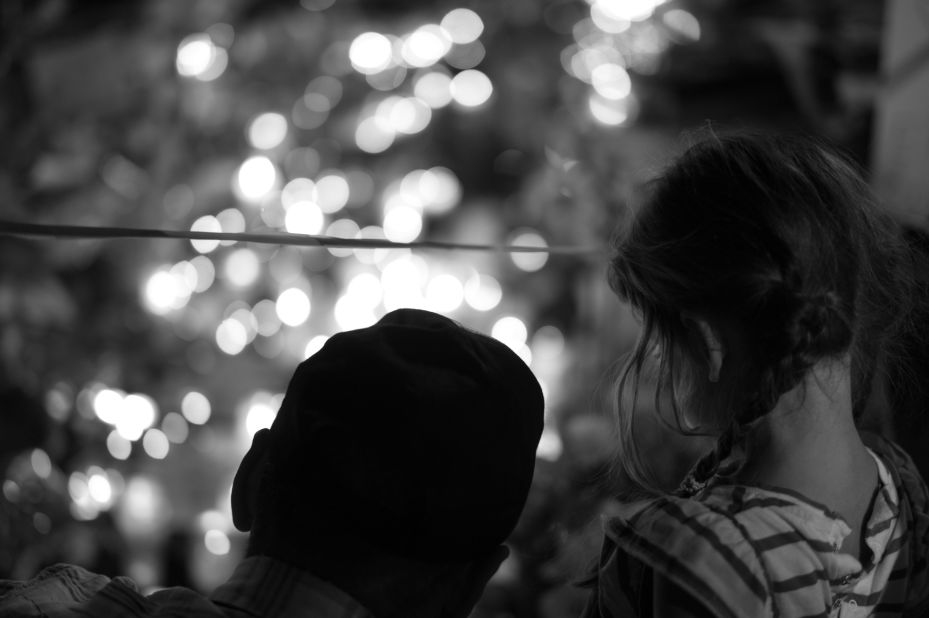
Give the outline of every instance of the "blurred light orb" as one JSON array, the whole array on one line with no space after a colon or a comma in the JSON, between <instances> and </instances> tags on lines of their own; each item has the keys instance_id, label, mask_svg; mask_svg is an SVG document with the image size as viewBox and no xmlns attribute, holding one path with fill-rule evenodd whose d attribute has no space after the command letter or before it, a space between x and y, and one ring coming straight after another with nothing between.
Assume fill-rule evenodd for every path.
<instances>
[{"instance_id":1,"label":"blurred light orb","mask_svg":"<svg viewBox=\"0 0 929 618\"><path fill-rule=\"evenodd\" d=\"M520 269L527 272L534 272L539 270L548 262L548 253L543 251L537 252L514 252L510 252L510 257L514 264ZM517 246L546 248L548 245L542 236L533 231L520 231L511 238L510 244Z\"/></svg>"},{"instance_id":2,"label":"blurred light orb","mask_svg":"<svg viewBox=\"0 0 929 618\"><path fill-rule=\"evenodd\" d=\"M143 437L143 448L146 453L154 459L163 459L168 455L170 447L169 441L166 435L160 430L156 428L151 428L146 431Z\"/></svg>"},{"instance_id":3,"label":"blurred light orb","mask_svg":"<svg viewBox=\"0 0 929 618\"><path fill-rule=\"evenodd\" d=\"M641 21L649 18L657 7L664 3L665 0L595 0L594 4L600 8L604 15L614 20Z\"/></svg>"},{"instance_id":4,"label":"blurred light orb","mask_svg":"<svg viewBox=\"0 0 929 618\"><path fill-rule=\"evenodd\" d=\"M175 412L170 412L163 417L161 425L161 429L169 442L176 444L180 444L185 442L189 435L189 426L187 421L182 415Z\"/></svg>"},{"instance_id":5,"label":"blurred light orb","mask_svg":"<svg viewBox=\"0 0 929 618\"><path fill-rule=\"evenodd\" d=\"M330 214L334 213L342 209L348 203L350 195L350 187L348 181L342 173L337 171L333 171L319 177L316 182L316 187L318 195L317 202L323 213Z\"/></svg>"},{"instance_id":6,"label":"blurred light orb","mask_svg":"<svg viewBox=\"0 0 929 618\"><path fill-rule=\"evenodd\" d=\"M143 432L153 424L157 414L154 402L150 397L137 393L133 393L126 396L123 401L122 409L115 425L120 436L129 441L135 441L142 437Z\"/></svg>"},{"instance_id":7,"label":"blurred light orb","mask_svg":"<svg viewBox=\"0 0 929 618\"><path fill-rule=\"evenodd\" d=\"M298 202L307 201L313 202L317 200L318 195L316 183L309 178L301 177L297 177L287 182L281 191L281 202L285 209Z\"/></svg>"},{"instance_id":8,"label":"blurred light orb","mask_svg":"<svg viewBox=\"0 0 929 618\"><path fill-rule=\"evenodd\" d=\"M440 24L443 29L447 32L452 42L459 44L467 44L477 40L484 30L484 23L478 14L471 10L466 8L457 8L452 10L443 17Z\"/></svg>"},{"instance_id":9,"label":"blurred light orb","mask_svg":"<svg viewBox=\"0 0 929 618\"><path fill-rule=\"evenodd\" d=\"M491 330L491 336L500 341L515 351L518 351L527 344L528 331L524 322L515 316L504 316L496 321Z\"/></svg>"},{"instance_id":10,"label":"blurred light orb","mask_svg":"<svg viewBox=\"0 0 929 618\"><path fill-rule=\"evenodd\" d=\"M592 115L596 120L602 124L610 126L619 126L626 122L629 118L629 108L626 99L618 100L614 100L608 99L596 92L592 92L589 98L588 104Z\"/></svg>"},{"instance_id":11,"label":"blurred light orb","mask_svg":"<svg viewBox=\"0 0 929 618\"><path fill-rule=\"evenodd\" d=\"M213 56L212 61L205 71L195 76L196 79L206 82L215 80L223 74L228 65L228 52L223 48L218 46L214 46L213 51Z\"/></svg>"},{"instance_id":12,"label":"blurred light orb","mask_svg":"<svg viewBox=\"0 0 929 618\"><path fill-rule=\"evenodd\" d=\"M222 227L218 219L210 214L199 218L193 222L190 229L194 232L201 232L222 233ZM210 239L191 239L191 244L196 251L203 254L209 253L216 249L220 244L220 240Z\"/></svg>"},{"instance_id":13,"label":"blurred light orb","mask_svg":"<svg viewBox=\"0 0 929 618\"><path fill-rule=\"evenodd\" d=\"M236 177L236 187L239 195L244 199L250 201L259 201L273 189L277 181L277 170L269 158L264 156L252 156L245 160L239 168Z\"/></svg>"},{"instance_id":14,"label":"blurred light orb","mask_svg":"<svg viewBox=\"0 0 929 618\"><path fill-rule=\"evenodd\" d=\"M360 73L367 75L375 74L385 69L391 64L392 54L392 46L390 40L382 34L374 32L366 32L357 36L352 42L349 48L349 58L353 68Z\"/></svg>"},{"instance_id":15,"label":"blurred light orb","mask_svg":"<svg viewBox=\"0 0 929 618\"><path fill-rule=\"evenodd\" d=\"M287 232L295 234L317 235L322 231L324 224L324 218L322 210L318 204L310 201L300 201L290 205L286 210L285 219L285 228Z\"/></svg>"},{"instance_id":16,"label":"blurred light orb","mask_svg":"<svg viewBox=\"0 0 929 618\"><path fill-rule=\"evenodd\" d=\"M493 86L489 78L481 71L474 69L470 69L459 72L451 81L450 92L454 101L460 105L466 107L479 107L489 100L493 92Z\"/></svg>"},{"instance_id":17,"label":"blurred light orb","mask_svg":"<svg viewBox=\"0 0 929 618\"><path fill-rule=\"evenodd\" d=\"M251 402L247 412L245 425L249 438L262 429L270 428L277 414L276 410L268 403L261 401Z\"/></svg>"},{"instance_id":18,"label":"blurred light orb","mask_svg":"<svg viewBox=\"0 0 929 618\"><path fill-rule=\"evenodd\" d=\"M318 335L311 338L306 345L304 352L304 359L308 358L310 357L321 349L328 339L328 337L324 335Z\"/></svg>"},{"instance_id":19,"label":"blurred light orb","mask_svg":"<svg viewBox=\"0 0 929 618\"><path fill-rule=\"evenodd\" d=\"M563 353L565 346L565 338L561 330L554 326L547 325L538 329L532 338L532 348L536 356L542 358L553 359L559 356Z\"/></svg>"},{"instance_id":20,"label":"blurred light orb","mask_svg":"<svg viewBox=\"0 0 929 618\"><path fill-rule=\"evenodd\" d=\"M425 289L425 299L429 307L434 311L441 313L454 311L460 307L464 301L464 293L463 284L455 276L448 274L440 274L430 280Z\"/></svg>"},{"instance_id":21,"label":"blurred light orb","mask_svg":"<svg viewBox=\"0 0 929 618\"><path fill-rule=\"evenodd\" d=\"M384 216L383 227L385 235L387 239L395 242L410 242L416 239L422 230L423 224L423 219L422 214L419 209L405 205L400 205L389 210Z\"/></svg>"},{"instance_id":22,"label":"blurred light orb","mask_svg":"<svg viewBox=\"0 0 929 618\"><path fill-rule=\"evenodd\" d=\"M287 135L288 127L286 118L282 114L275 112L267 112L259 115L254 118L249 125L247 135L249 143L255 148L266 150L272 149L278 146L283 142Z\"/></svg>"},{"instance_id":23,"label":"blurred light orb","mask_svg":"<svg viewBox=\"0 0 929 618\"><path fill-rule=\"evenodd\" d=\"M257 321L251 311L247 306L236 308L228 317L242 324L246 331L247 343L251 343L257 334Z\"/></svg>"},{"instance_id":24,"label":"blurred light orb","mask_svg":"<svg viewBox=\"0 0 929 618\"><path fill-rule=\"evenodd\" d=\"M212 261L207 257L202 254L191 259L189 263L194 267L196 274L196 282L193 292L203 292L209 289L212 285L215 279L215 268Z\"/></svg>"},{"instance_id":25,"label":"blurred light orb","mask_svg":"<svg viewBox=\"0 0 929 618\"><path fill-rule=\"evenodd\" d=\"M147 310L157 315L164 315L174 309L182 307L186 300L183 294L183 290L178 284L177 280L168 272L162 270L154 273L148 278L144 288L144 298Z\"/></svg>"},{"instance_id":26,"label":"blurred light orb","mask_svg":"<svg viewBox=\"0 0 929 618\"><path fill-rule=\"evenodd\" d=\"M311 304L308 295L302 290L295 287L291 287L281 292L276 301L276 312L282 323L288 326L295 327L301 325L309 318L311 310Z\"/></svg>"},{"instance_id":27,"label":"blurred light orb","mask_svg":"<svg viewBox=\"0 0 929 618\"><path fill-rule=\"evenodd\" d=\"M112 389L105 388L96 393L93 399L93 410L97 417L102 421L109 424L115 424L119 416L123 402L124 394Z\"/></svg>"},{"instance_id":28,"label":"blurred light orb","mask_svg":"<svg viewBox=\"0 0 929 618\"><path fill-rule=\"evenodd\" d=\"M30 458L30 462L33 470L38 477L45 479L50 478L52 471L52 463L47 453L41 449L33 449Z\"/></svg>"},{"instance_id":29,"label":"blurred light orb","mask_svg":"<svg viewBox=\"0 0 929 618\"><path fill-rule=\"evenodd\" d=\"M101 505L109 505L113 498L113 489L110 482L103 470L91 473L87 479L87 487L90 498Z\"/></svg>"},{"instance_id":30,"label":"blurred light orb","mask_svg":"<svg viewBox=\"0 0 929 618\"><path fill-rule=\"evenodd\" d=\"M376 264L390 255L390 250L386 248L377 248L373 249L361 248L357 248L352 251L360 263L371 265ZM386 238L382 227L372 225L361 228L355 237L359 239L380 240L385 240Z\"/></svg>"},{"instance_id":31,"label":"blurred light orb","mask_svg":"<svg viewBox=\"0 0 929 618\"><path fill-rule=\"evenodd\" d=\"M231 543L228 537L224 532L215 529L207 530L204 536L204 545L209 553L219 556L223 556L228 554L231 549Z\"/></svg>"},{"instance_id":32,"label":"blurred light orb","mask_svg":"<svg viewBox=\"0 0 929 618\"><path fill-rule=\"evenodd\" d=\"M260 274L260 262L258 257L254 250L247 248L243 248L230 253L226 259L224 265L224 273L226 278L232 285L242 288L252 285L258 278Z\"/></svg>"},{"instance_id":33,"label":"blurred light orb","mask_svg":"<svg viewBox=\"0 0 929 618\"><path fill-rule=\"evenodd\" d=\"M686 10L680 9L672 9L665 12L662 16L663 23L674 33L685 42L695 42L700 40L701 34L701 28L699 22L695 16Z\"/></svg>"},{"instance_id":34,"label":"blurred light orb","mask_svg":"<svg viewBox=\"0 0 929 618\"><path fill-rule=\"evenodd\" d=\"M108 451L113 458L119 460L127 460L131 454L132 447L132 443L120 435L118 431L114 429L108 435L106 441L106 446Z\"/></svg>"},{"instance_id":35,"label":"blurred light orb","mask_svg":"<svg viewBox=\"0 0 929 618\"><path fill-rule=\"evenodd\" d=\"M630 77L626 70L617 64L611 63L605 63L595 67L591 73L591 82L596 91L607 99L616 100L622 99L628 96L631 92L631 82Z\"/></svg>"},{"instance_id":36,"label":"blurred light orb","mask_svg":"<svg viewBox=\"0 0 929 618\"><path fill-rule=\"evenodd\" d=\"M386 309L391 310L406 306L418 307L425 303L422 292L428 279L429 269L424 259L416 255L407 255L391 261L384 266L381 273L381 284L384 291L384 305Z\"/></svg>"},{"instance_id":37,"label":"blurred light orb","mask_svg":"<svg viewBox=\"0 0 929 618\"><path fill-rule=\"evenodd\" d=\"M178 46L176 57L176 69L181 76L188 77L200 77L207 73L215 61L217 48L214 44L209 35L202 33L197 33L184 38Z\"/></svg>"},{"instance_id":38,"label":"blurred light orb","mask_svg":"<svg viewBox=\"0 0 929 618\"><path fill-rule=\"evenodd\" d=\"M424 208L427 212L434 214L446 213L455 207L460 201L462 193L461 183L453 172L447 168L437 166L425 171L418 181L420 195L422 196Z\"/></svg>"},{"instance_id":39,"label":"blurred light orb","mask_svg":"<svg viewBox=\"0 0 929 618\"><path fill-rule=\"evenodd\" d=\"M371 273L364 272L356 275L352 278L346 288L345 294L352 299L352 301L364 307L373 308L379 304L382 298L383 292L381 281L379 277Z\"/></svg>"},{"instance_id":40,"label":"blurred light orb","mask_svg":"<svg viewBox=\"0 0 929 618\"><path fill-rule=\"evenodd\" d=\"M371 307L360 304L351 296L346 294L338 298L333 309L333 315L338 325L341 330L351 330L368 327L378 319Z\"/></svg>"},{"instance_id":41,"label":"blurred light orb","mask_svg":"<svg viewBox=\"0 0 929 618\"><path fill-rule=\"evenodd\" d=\"M609 34L621 34L627 31L631 26L631 20L620 17L604 8L603 3L596 2L591 5L590 13L592 22L602 31Z\"/></svg>"},{"instance_id":42,"label":"blurred light orb","mask_svg":"<svg viewBox=\"0 0 929 618\"><path fill-rule=\"evenodd\" d=\"M556 461L561 455L563 451L563 444L560 436L556 430L550 427L545 427L542 432L537 448L537 457L547 461Z\"/></svg>"},{"instance_id":43,"label":"blurred light orb","mask_svg":"<svg viewBox=\"0 0 929 618\"><path fill-rule=\"evenodd\" d=\"M225 353L229 355L237 355L243 351L248 342L248 334L244 325L238 320L227 318L220 323L216 330L215 337L217 346Z\"/></svg>"},{"instance_id":44,"label":"blurred light orb","mask_svg":"<svg viewBox=\"0 0 929 618\"><path fill-rule=\"evenodd\" d=\"M278 332L281 326L281 321L277 314L275 302L269 299L261 299L252 309L252 314L255 320L256 324L257 333L266 337L271 336Z\"/></svg>"},{"instance_id":45,"label":"blurred light orb","mask_svg":"<svg viewBox=\"0 0 929 618\"><path fill-rule=\"evenodd\" d=\"M377 116L370 116L361 120L358 125L355 134L355 142L359 149L370 154L377 154L385 151L392 145L396 135L395 130L386 122Z\"/></svg>"},{"instance_id":46,"label":"blurred light orb","mask_svg":"<svg viewBox=\"0 0 929 618\"><path fill-rule=\"evenodd\" d=\"M388 116L388 121L397 132L410 135L423 131L428 125L432 116L431 108L422 100L417 97L405 97L398 100L391 106Z\"/></svg>"},{"instance_id":47,"label":"blurred light orb","mask_svg":"<svg viewBox=\"0 0 929 618\"><path fill-rule=\"evenodd\" d=\"M410 66L420 68L430 66L436 63L450 50L452 41L448 32L440 26L435 24L427 24L418 28L404 39L401 48L401 55L404 61Z\"/></svg>"},{"instance_id":48,"label":"blurred light orb","mask_svg":"<svg viewBox=\"0 0 929 618\"><path fill-rule=\"evenodd\" d=\"M319 101L311 105L308 101L307 106L318 110L327 112L337 105L342 97L344 89L342 83L338 78L328 75L322 75L311 80L308 84L305 90L305 95L317 95L325 100L325 104Z\"/></svg>"},{"instance_id":49,"label":"blurred light orb","mask_svg":"<svg viewBox=\"0 0 929 618\"><path fill-rule=\"evenodd\" d=\"M211 415L211 405L206 396L197 391L190 391L183 396L181 403L181 410L184 417L188 422L197 425L203 425L208 421Z\"/></svg>"},{"instance_id":50,"label":"blurred light orb","mask_svg":"<svg viewBox=\"0 0 929 618\"><path fill-rule=\"evenodd\" d=\"M326 236L334 238L355 239L360 232L360 228L354 220L343 218L332 222L326 229ZM328 249L331 254L337 257L350 257L353 253L353 249L349 248L329 247Z\"/></svg>"},{"instance_id":51,"label":"blurred light orb","mask_svg":"<svg viewBox=\"0 0 929 618\"><path fill-rule=\"evenodd\" d=\"M466 282L464 288L464 296L465 300L469 306L478 311L486 312L491 310L498 306L502 299L502 289L498 281L490 275L475 273Z\"/></svg>"},{"instance_id":52,"label":"blurred light orb","mask_svg":"<svg viewBox=\"0 0 929 618\"><path fill-rule=\"evenodd\" d=\"M447 106L452 100L452 93L451 86L452 78L444 72L438 71L432 71L422 75L415 80L413 92L416 98L424 102L432 109L438 109Z\"/></svg>"}]
</instances>

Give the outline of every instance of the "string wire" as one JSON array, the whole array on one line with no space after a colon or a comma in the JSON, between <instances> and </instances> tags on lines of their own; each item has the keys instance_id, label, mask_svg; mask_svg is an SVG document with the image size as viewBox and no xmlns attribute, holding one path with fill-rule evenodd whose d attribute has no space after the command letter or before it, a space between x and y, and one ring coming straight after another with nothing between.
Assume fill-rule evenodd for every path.
<instances>
[{"instance_id":1,"label":"string wire","mask_svg":"<svg viewBox=\"0 0 929 618\"><path fill-rule=\"evenodd\" d=\"M520 245L469 243L424 240L408 242L399 242L382 239L360 238L343 238L330 236L272 232L259 233L247 232L239 233L143 228L83 226L34 223L0 220L0 236L49 237L75 239L155 238L170 239L236 241L264 244L311 247L372 249L382 248L391 249L431 249L448 251L455 250L512 253L542 253L581 256L594 256L606 253L605 247L589 246L557 245L544 247Z\"/></svg>"}]
</instances>

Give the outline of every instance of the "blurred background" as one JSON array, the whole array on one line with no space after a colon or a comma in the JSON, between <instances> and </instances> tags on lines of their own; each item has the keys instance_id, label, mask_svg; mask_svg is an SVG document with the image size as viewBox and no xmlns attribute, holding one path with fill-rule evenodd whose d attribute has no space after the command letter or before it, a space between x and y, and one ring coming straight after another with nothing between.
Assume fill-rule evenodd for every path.
<instances>
[{"instance_id":1,"label":"blurred background","mask_svg":"<svg viewBox=\"0 0 929 618\"><path fill-rule=\"evenodd\" d=\"M617 364L637 336L637 323L605 287L605 248L642 182L700 126L804 131L825 137L851 152L870 172L879 195L903 222L922 227L929 212L929 7L918 0L258 0L5 0L0 7L0 219L38 223L234 232L282 231L339 237L576 247L583 251L567 254L285 247L228 241L44 239L0 235L0 578L28 578L48 564L66 560L106 574L129 574L147 589L180 584L207 591L224 581L244 551L245 537L233 529L228 502L233 474L255 431L270 424L294 367L337 331L369 325L387 310L403 306L430 308L503 340L526 360L544 385L548 405L533 491L506 561L476 611L476 616L574 616L586 595L573 585L596 558L610 488L602 482L614 452L608 389ZM655 468L670 487L708 442L670 435L645 417L646 439Z\"/></svg>"}]
</instances>

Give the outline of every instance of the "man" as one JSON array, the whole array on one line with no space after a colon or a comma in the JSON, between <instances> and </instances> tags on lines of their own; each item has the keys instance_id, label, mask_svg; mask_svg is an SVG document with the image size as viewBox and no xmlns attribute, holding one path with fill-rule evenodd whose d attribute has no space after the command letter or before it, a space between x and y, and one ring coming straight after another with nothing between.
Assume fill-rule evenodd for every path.
<instances>
[{"instance_id":1,"label":"man","mask_svg":"<svg viewBox=\"0 0 929 618\"><path fill-rule=\"evenodd\" d=\"M526 365L503 344L427 311L404 309L391 312L371 327L337 334L297 368L272 427L258 432L236 475L232 495L234 523L241 531L250 531L248 553L229 580L207 598L184 588L169 588L145 597L128 578L109 579L66 564L49 568L28 582L0 582L0 616L178 616L243 617L247 616L412 618L467 616L507 552L502 544L515 525L529 491L544 409L540 386Z\"/></svg>"}]
</instances>

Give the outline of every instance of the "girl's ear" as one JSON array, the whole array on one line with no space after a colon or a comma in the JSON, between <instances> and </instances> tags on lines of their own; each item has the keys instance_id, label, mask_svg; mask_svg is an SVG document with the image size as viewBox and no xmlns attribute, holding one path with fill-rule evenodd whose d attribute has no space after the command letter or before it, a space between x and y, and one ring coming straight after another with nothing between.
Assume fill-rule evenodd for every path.
<instances>
[{"instance_id":1,"label":"girl's ear","mask_svg":"<svg viewBox=\"0 0 929 618\"><path fill-rule=\"evenodd\" d=\"M711 382L718 383L722 365L725 357L725 351L718 331L708 321L688 313L683 313L682 318L685 324L689 323L694 325L701 338L707 352L708 364L709 364L708 379Z\"/></svg>"}]
</instances>

